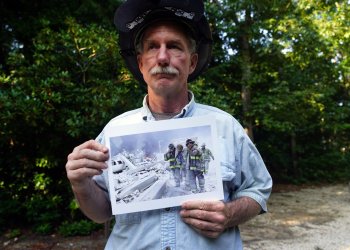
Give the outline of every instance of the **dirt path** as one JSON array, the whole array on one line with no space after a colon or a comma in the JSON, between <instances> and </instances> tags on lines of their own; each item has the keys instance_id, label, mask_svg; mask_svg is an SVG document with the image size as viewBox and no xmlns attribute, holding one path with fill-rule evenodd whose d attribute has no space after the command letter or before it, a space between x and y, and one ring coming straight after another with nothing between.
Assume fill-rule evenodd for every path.
<instances>
[{"instance_id":1,"label":"dirt path","mask_svg":"<svg viewBox=\"0 0 350 250\"><path fill-rule=\"evenodd\" d=\"M348 185L338 185L322 187L305 188L296 190L296 186L276 186L274 190L279 192L273 192L268 204L269 211L267 214L261 215L240 227L244 243L245 250L339 250L350 250L350 191ZM0 240L0 249L9 250L69 250L102 250L106 241L102 231L86 237L81 237L63 238L56 235L41 237L30 235L24 235L16 239L6 239L2 237Z\"/></svg>"},{"instance_id":2,"label":"dirt path","mask_svg":"<svg viewBox=\"0 0 350 250\"><path fill-rule=\"evenodd\" d=\"M350 191L348 185L335 185L333 186L306 188L298 191L288 192L282 191L272 194L268 204L269 213L259 216L240 227L246 250L284 250L288 249L315 250L350 250Z\"/></svg>"}]
</instances>

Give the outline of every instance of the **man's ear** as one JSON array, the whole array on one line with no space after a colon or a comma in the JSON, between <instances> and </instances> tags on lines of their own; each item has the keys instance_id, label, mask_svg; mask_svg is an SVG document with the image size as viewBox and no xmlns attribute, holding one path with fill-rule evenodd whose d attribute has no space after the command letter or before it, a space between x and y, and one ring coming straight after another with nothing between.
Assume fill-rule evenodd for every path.
<instances>
[{"instance_id":1,"label":"man's ear","mask_svg":"<svg viewBox=\"0 0 350 250\"><path fill-rule=\"evenodd\" d=\"M198 60L198 55L197 53L193 53L191 54L190 63L190 67L189 72L190 74L193 73L193 72L196 68Z\"/></svg>"},{"instance_id":2,"label":"man's ear","mask_svg":"<svg viewBox=\"0 0 350 250\"><path fill-rule=\"evenodd\" d=\"M142 72L142 65L143 67L142 60L140 54L138 54L137 57L138 66L141 72Z\"/></svg>"}]
</instances>

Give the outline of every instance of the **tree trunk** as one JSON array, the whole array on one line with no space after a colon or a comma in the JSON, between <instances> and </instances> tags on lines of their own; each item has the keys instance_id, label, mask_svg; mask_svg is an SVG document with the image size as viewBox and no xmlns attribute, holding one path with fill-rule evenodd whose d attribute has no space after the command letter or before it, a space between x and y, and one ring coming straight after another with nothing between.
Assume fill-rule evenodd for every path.
<instances>
[{"instance_id":1,"label":"tree trunk","mask_svg":"<svg viewBox=\"0 0 350 250\"><path fill-rule=\"evenodd\" d=\"M243 125L244 125L248 135L254 142L253 129L253 119L251 115L251 78L252 80L251 71L251 64L250 45L250 41L249 34L250 26L252 22L249 11L246 12L245 22L241 26L240 44L241 52L241 64L242 76L241 80L242 84L241 95L242 100L243 116Z\"/></svg>"},{"instance_id":2,"label":"tree trunk","mask_svg":"<svg viewBox=\"0 0 350 250\"><path fill-rule=\"evenodd\" d=\"M292 164L292 171L294 176L298 176L299 172L298 165L298 159L296 147L296 136L295 132L291 132L291 146Z\"/></svg>"},{"instance_id":3,"label":"tree trunk","mask_svg":"<svg viewBox=\"0 0 350 250\"><path fill-rule=\"evenodd\" d=\"M244 122L243 122L247 133L251 140L254 141L253 128L253 120L249 113L251 109L251 91L249 86L243 84L242 87L241 95L242 99L242 103L244 119Z\"/></svg>"}]
</instances>

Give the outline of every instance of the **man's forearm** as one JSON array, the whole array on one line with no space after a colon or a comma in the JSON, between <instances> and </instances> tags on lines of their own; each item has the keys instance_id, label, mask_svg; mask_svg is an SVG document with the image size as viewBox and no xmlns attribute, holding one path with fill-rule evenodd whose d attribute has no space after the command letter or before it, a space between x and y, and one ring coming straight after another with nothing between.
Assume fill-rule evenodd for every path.
<instances>
[{"instance_id":1,"label":"man's forearm","mask_svg":"<svg viewBox=\"0 0 350 250\"><path fill-rule=\"evenodd\" d=\"M91 180L85 189L80 190L76 189L72 186L72 189L77 200L80 208L85 215L97 223L103 223L108 220L109 220L112 214L111 211L111 206L109 200L107 199L103 190L98 187L95 182Z\"/></svg>"},{"instance_id":2,"label":"man's forearm","mask_svg":"<svg viewBox=\"0 0 350 250\"><path fill-rule=\"evenodd\" d=\"M261 207L254 199L247 197L242 197L238 199L227 203L228 213L230 214L229 218L230 218L226 225L227 228L239 225L251 219L257 215L261 212Z\"/></svg>"}]
</instances>

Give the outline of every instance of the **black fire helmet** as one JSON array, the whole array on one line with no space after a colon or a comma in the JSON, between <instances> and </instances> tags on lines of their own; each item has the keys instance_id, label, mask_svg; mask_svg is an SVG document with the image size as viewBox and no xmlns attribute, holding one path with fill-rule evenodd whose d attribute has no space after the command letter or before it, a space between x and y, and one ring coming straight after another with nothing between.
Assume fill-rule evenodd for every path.
<instances>
[{"instance_id":1,"label":"black fire helmet","mask_svg":"<svg viewBox=\"0 0 350 250\"><path fill-rule=\"evenodd\" d=\"M196 48L198 55L198 62L196 68L193 73L189 75L188 80L190 82L200 75L207 67L210 60L212 49L212 34L207 20L204 14L204 7L203 0L127 0L115 11L114 22L119 32L119 40L120 52L128 68L137 80L144 82L143 77L139 69L137 59L137 53L135 49L136 40L145 29L152 23L162 20L166 20L175 21L188 27L192 31L193 37L196 42Z\"/></svg>"}]
</instances>

